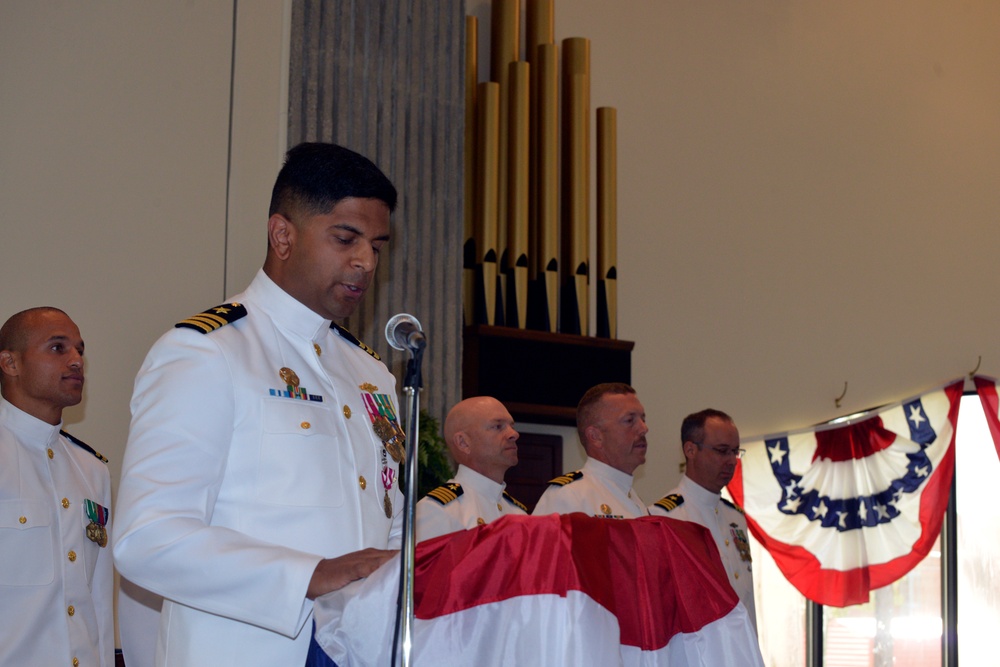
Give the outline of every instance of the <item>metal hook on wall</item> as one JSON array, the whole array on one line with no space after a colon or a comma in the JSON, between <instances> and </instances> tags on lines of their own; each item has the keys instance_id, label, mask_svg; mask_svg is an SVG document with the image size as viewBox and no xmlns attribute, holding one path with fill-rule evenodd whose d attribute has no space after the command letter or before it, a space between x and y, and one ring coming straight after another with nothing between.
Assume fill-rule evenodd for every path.
<instances>
[{"instance_id":1,"label":"metal hook on wall","mask_svg":"<svg viewBox=\"0 0 1000 667\"><path fill-rule=\"evenodd\" d=\"M972 379L978 371L981 365L982 357L983 356L979 355L976 367L971 371L969 373L969 378Z\"/></svg>"},{"instance_id":2,"label":"metal hook on wall","mask_svg":"<svg viewBox=\"0 0 1000 667\"><path fill-rule=\"evenodd\" d=\"M835 398L835 407L839 409L841 407L841 403L842 399L846 396L848 386L848 382L845 380L843 391L839 397Z\"/></svg>"}]
</instances>

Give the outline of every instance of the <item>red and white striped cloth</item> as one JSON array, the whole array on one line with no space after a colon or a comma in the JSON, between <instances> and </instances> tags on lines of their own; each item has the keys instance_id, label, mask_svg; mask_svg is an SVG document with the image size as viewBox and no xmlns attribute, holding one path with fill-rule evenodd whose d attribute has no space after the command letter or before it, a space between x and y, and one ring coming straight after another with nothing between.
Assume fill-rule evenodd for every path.
<instances>
[{"instance_id":1,"label":"red and white striped cloth","mask_svg":"<svg viewBox=\"0 0 1000 667\"><path fill-rule=\"evenodd\" d=\"M729 584L711 535L700 525L659 517L611 521L577 513L536 517L508 516L487 525L435 538L416 545L413 642L410 663L416 666L462 665L519 666L532 665L617 666L764 666L749 617ZM340 667L385 667L391 660L399 569L398 556L368 578L316 600L317 641Z\"/></svg>"}]
</instances>

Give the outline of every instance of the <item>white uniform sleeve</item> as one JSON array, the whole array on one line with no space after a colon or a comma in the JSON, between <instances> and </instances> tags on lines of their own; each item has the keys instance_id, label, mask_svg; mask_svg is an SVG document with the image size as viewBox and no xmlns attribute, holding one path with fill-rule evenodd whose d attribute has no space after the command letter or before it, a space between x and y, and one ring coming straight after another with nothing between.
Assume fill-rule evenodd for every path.
<instances>
[{"instance_id":1,"label":"white uniform sleeve","mask_svg":"<svg viewBox=\"0 0 1000 667\"><path fill-rule=\"evenodd\" d=\"M229 528L211 525L212 512L224 478L234 425L234 392L231 371L211 337L175 328L153 346L137 378L131 406L132 419L118 500L113 558L122 575L138 585L184 605L295 637L308 617L313 604L305 598L310 578L321 557L264 541Z\"/></svg>"},{"instance_id":2,"label":"white uniform sleeve","mask_svg":"<svg viewBox=\"0 0 1000 667\"><path fill-rule=\"evenodd\" d=\"M446 507L428 497L419 501L416 506L416 538L418 542L449 533L465 529L459 516L454 516L447 511Z\"/></svg>"}]
</instances>

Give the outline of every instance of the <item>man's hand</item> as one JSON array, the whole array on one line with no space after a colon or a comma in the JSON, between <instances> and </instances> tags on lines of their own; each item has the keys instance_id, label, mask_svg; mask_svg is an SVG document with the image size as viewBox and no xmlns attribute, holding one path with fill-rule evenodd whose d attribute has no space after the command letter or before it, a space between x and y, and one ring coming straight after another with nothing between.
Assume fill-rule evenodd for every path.
<instances>
[{"instance_id":1,"label":"man's hand","mask_svg":"<svg viewBox=\"0 0 1000 667\"><path fill-rule=\"evenodd\" d=\"M350 553L334 558L321 560L314 571L307 590L307 598L312 599L341 588L353 581L366 577L395 555L399 551L368 548L363 550Z\"/></svg>"}]
</instances>

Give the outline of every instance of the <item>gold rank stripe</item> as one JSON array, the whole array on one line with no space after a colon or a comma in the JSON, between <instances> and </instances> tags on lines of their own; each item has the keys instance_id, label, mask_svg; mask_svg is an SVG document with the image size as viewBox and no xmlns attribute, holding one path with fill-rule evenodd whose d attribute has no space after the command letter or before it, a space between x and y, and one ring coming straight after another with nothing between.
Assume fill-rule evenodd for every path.
<instances>
[{"instance_id":1,"label":"gold rank stripe","mask_svg":"<svg viewBox=\"0 0 1000 667\"><path fill-rule=\"evenodd\" d=\"M210 332L223 326L229 322L216 315L206 313L202 313L191 317L182 321L181 323L192 324L206 332Z\"/></svg>"},{"instance_id":2,"label":"gold rank stripe","mask_svg":"<svg viewBox=\"0 0 1000 667\"><path fill-rule=\"evenodd\" d=\"M549 485L558 485L563 486L579 479L583 477L583 473L578 470L560 476L550 480Z\"/></svg>"},{"instance_id":3,"label":"gold rank stripe","mask_svg":"<svg viewBox=\"0 0 1000 667\"><path fill-rule=\"evenodd\" d=\"M443 505L455 501L462 492L461 485L455 484L453 485L446 485L438 487L428 492L427 496L432 498Z\"/></svg>"},{"instance_id":4,"label":"gold rank stripe","mask_svg":"<svg viewBox=\"0 0 1000 667\"><path fill-rule=\"evenodd\" d=\"M174 325L178 328L187 328L204 333L210 333L219 329L246 316L247 312L246 308L238 303L230 303L215 307L194 315Z\"/></svg>"},{"instance_id":5,"label":"gold rank stripe","mask_svg":"<svg viewBox=\"0 0 1000 667\"><path fill-rule=\"evenodd\" d=\"M655 504L667 511L671 511L683 504L684 500L680 494L673 494L665 497L656 502Z\"/></svg>"}]
</instances>

